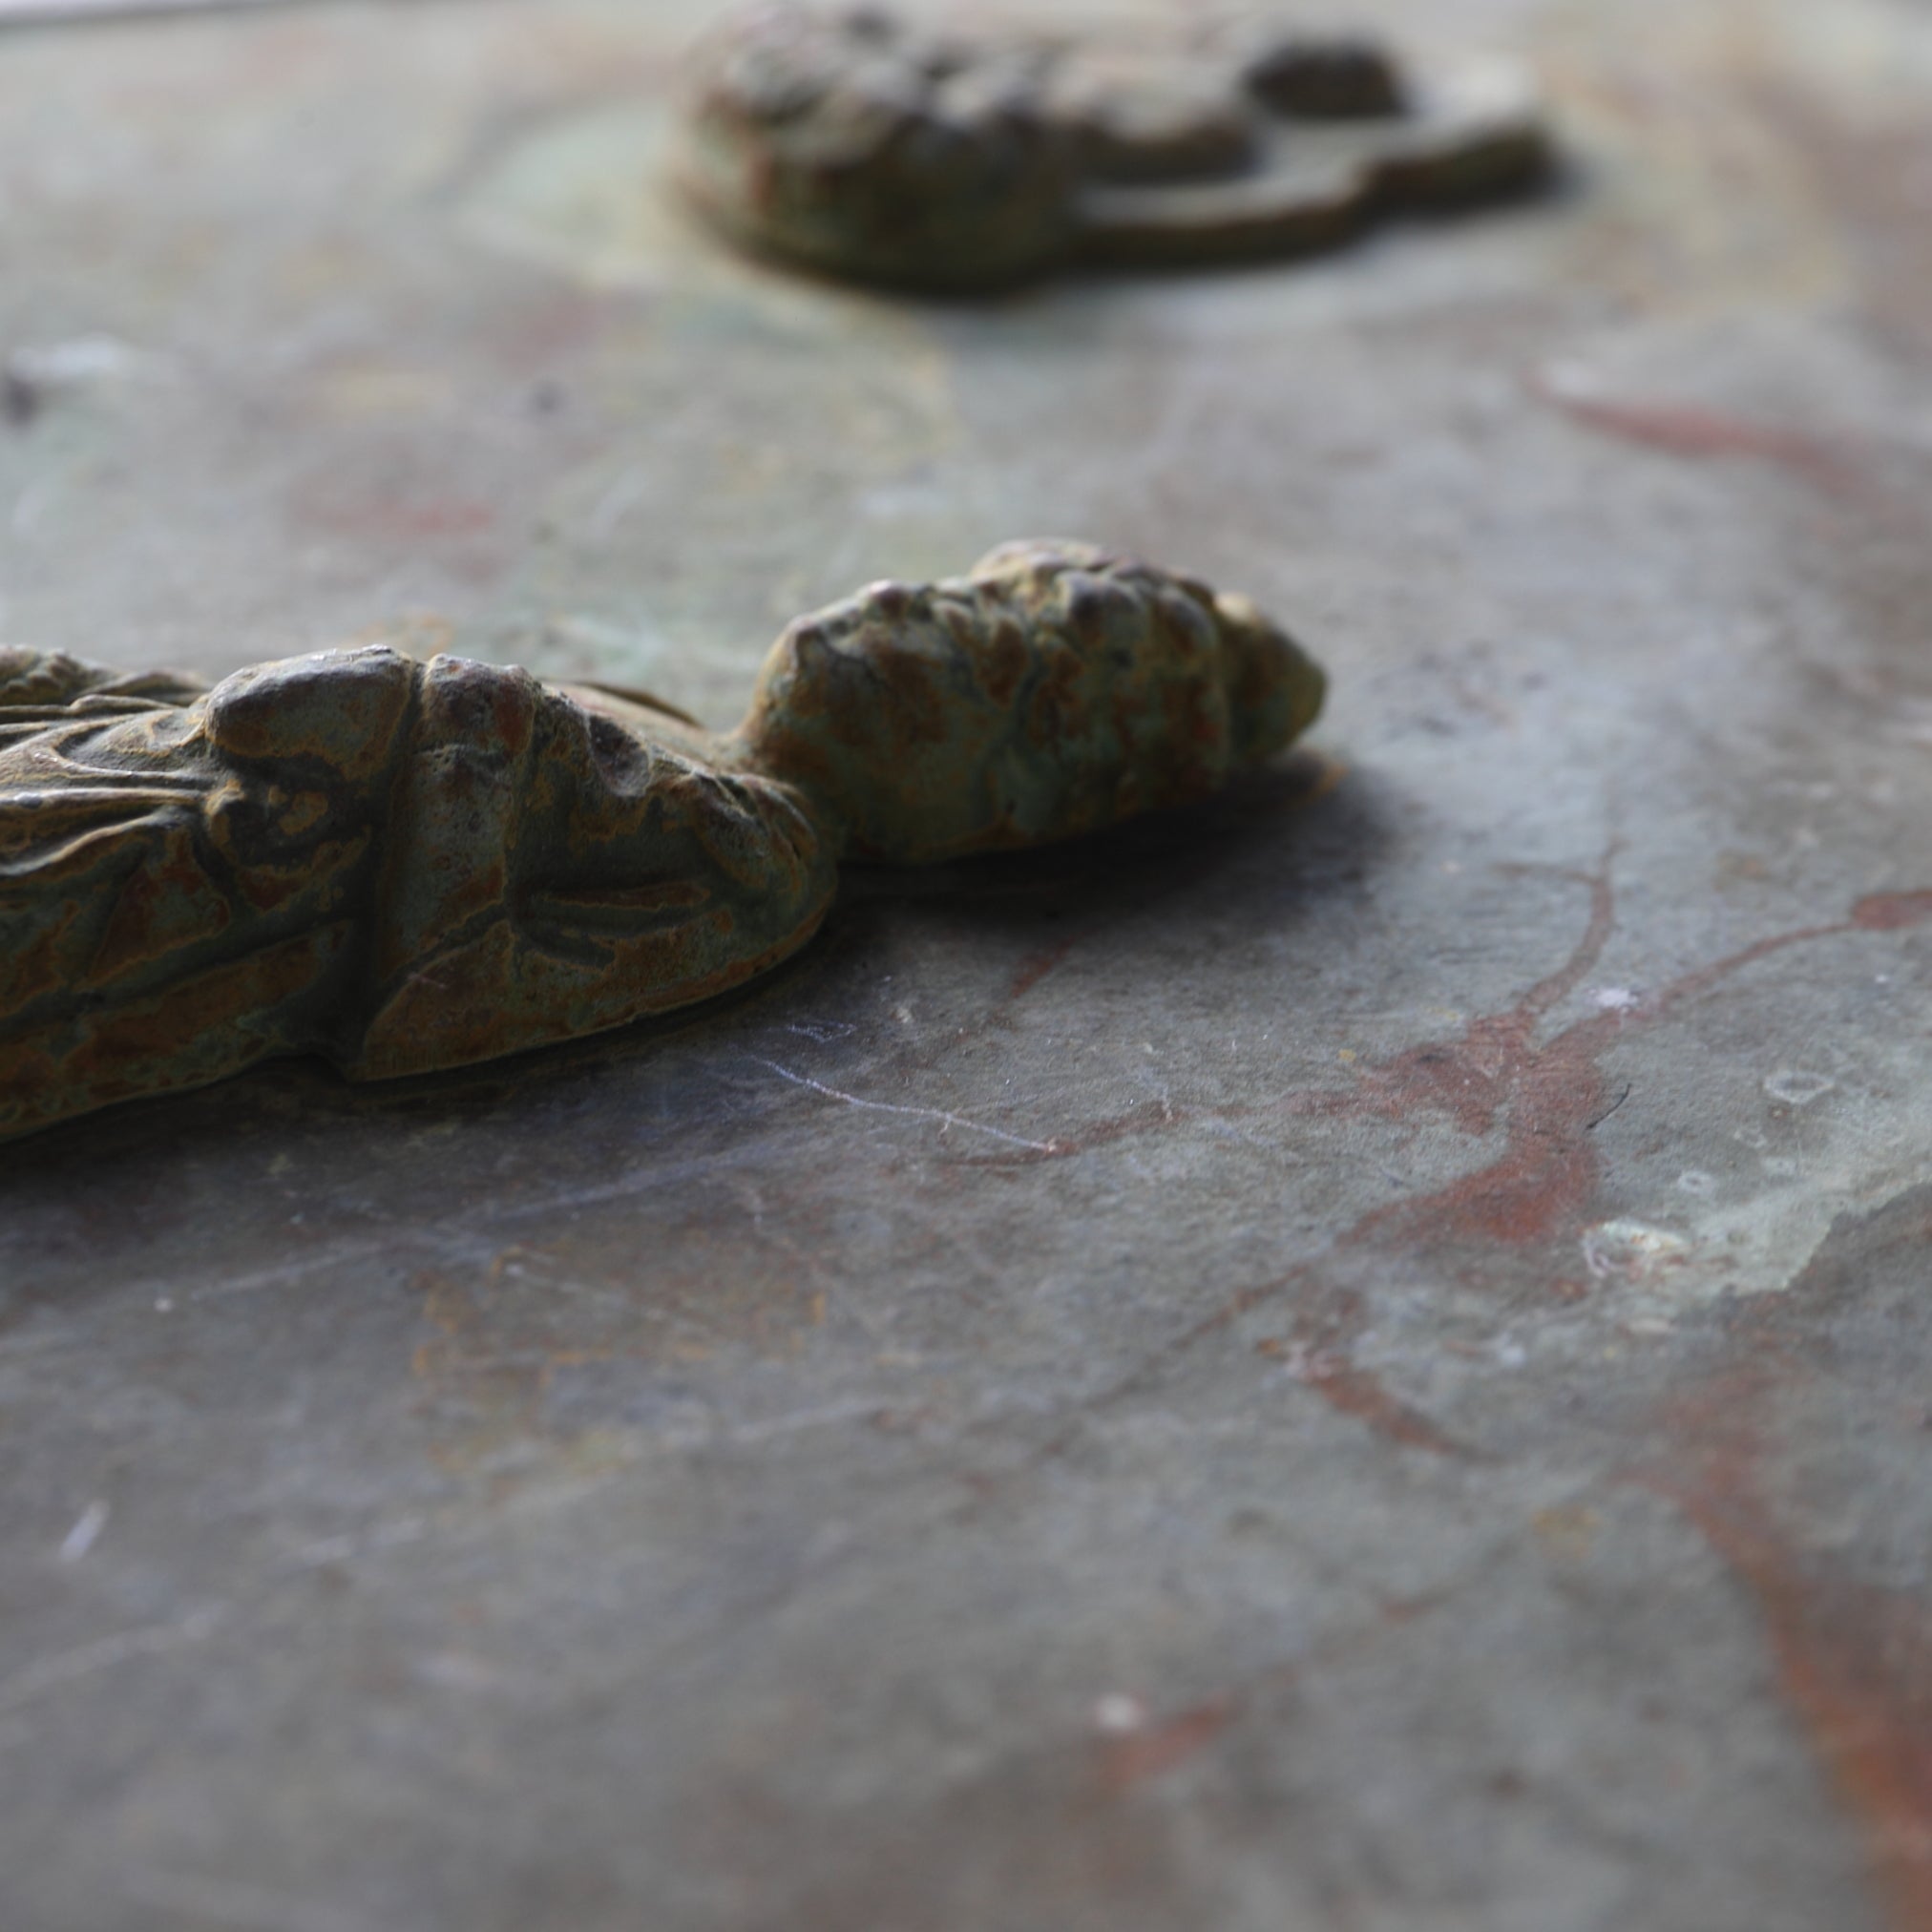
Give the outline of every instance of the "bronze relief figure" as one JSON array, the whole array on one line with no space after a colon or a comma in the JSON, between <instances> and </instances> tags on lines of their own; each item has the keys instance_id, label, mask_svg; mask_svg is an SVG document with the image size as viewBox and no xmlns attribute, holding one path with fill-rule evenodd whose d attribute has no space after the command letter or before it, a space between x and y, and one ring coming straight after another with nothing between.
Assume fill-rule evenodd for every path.
<instances>
[{"instance_id":1,"label":"bronze relief figure","mask_svg":"<svg viewBox=\"0 0 1932 1932\"><path fill-rule=\"evenodd\" d=\"M1018 30L979 37L930 31L870 6L825 11L778 4L738 15L703 40L691 59L677 173L687 198L714 225L755 253L859 282L954 293L1000 288L1067 265L1178 265L1304 254L1344 243L1388 215L1500 198L1532 185L1546 170L1550 151L1532 89L1512 68L1491 62L1414 70L1367 37L1313 34L1265 20L1212 21L1102 40Z\"/></svg>"},{"instance_id":2,"label":"bronze relief figure","mask_svg":"<svg viewBox=\"0 0 1932 1932\"><path fill-rule=\"evenodd\" d=\"M207 689L173 675L123 676L59 655L0 650L0 1139L138 1095L200 1086L272 1056L321 1054L355 1081L425 1073L609 1028L738 986L804 945L829 910L842 856L904 865L1062 838L1204 795L1305 730L1323 701L1322 672L1247 599L1083 545L1005 545L965 577L919 586L884 582L788 626L766 660L743 724L718 736L648 696L595 685L550 687L521 670L374 645L259 664Z\"/></svg>"}]
</instances>

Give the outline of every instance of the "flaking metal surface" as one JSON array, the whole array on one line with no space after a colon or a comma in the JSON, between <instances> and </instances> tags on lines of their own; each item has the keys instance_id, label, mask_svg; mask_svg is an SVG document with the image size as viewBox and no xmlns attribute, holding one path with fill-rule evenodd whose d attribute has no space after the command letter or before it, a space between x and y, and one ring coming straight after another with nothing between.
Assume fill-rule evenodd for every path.
<instances>
[{"instance_id":1,"label":"flaking metal surface","mask_svg":"<svg viewBox=\"0 0 1932 1932\"><path fill-rule=\"evenodd\" d=\"M10 641L207 675L415 620L543 676L640 684L723 724L778 623L867 578L934 576L1014 530L1060 528L1235 581L1321 649L1334 694L1312 752L1195 811L1052 850L852 884L822 940L725 1010L430 1082L363 1092L298 1064L21 1143L2 1168L0 1861L8 1924L40 1928L1250 1927L1274 1932L1778 1932L1932 1926L1932 1505L1926 649L1932 22L1881 0L1385 6L1376 22L1459 47L1493 35L1537 62L1575 170L1559 200L1281 273L1089 282L969 310L895 304L762 272L690 233L652 191L672 57L701 10L554 3L204 16L0 39L8 425L0 438L0 615Z\"/></svg>"}]
</instances>

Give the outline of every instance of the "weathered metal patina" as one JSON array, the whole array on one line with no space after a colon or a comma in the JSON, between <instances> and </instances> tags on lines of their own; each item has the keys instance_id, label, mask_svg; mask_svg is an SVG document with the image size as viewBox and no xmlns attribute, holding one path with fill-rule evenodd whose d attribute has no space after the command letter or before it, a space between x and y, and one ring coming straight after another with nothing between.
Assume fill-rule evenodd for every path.
<instances>
[{"instance_id":1,"label":"weathered metal patina","mask_svg":"<svg viewBox=\"0 0 1932 1932\"><path fill-rule=\"evenodd\" d=\"M901 864L1053 840L1202 796L1298 735L1321 704L1322 673L1247 600L1082 545L1017 544L994 552L969 577L918 587L884 582L791 625L773 648L738 731L720 737L642 694L595 686L547 687L526 672L379 644L261 664L205 690L170 675L124 678L63 656L0 652L0 1136L16 1134L132 1096L201 1085L274 1055L320 1053L359 1081L447 1068L618 1025L738 986L805 943L830 906L840 854Z\"/></svg>"},{"instance_id":2,"label":"weathered metal patina","mask_svg":"<svg viewBox=\"0 0 1932 1932\"><path fill-rule=\"evenodd\" d=\"M692 60L680 174L690 198L715 224L752 250L860 281L938 290L998 287L1071 263L1179 264L1309 252L1340 244L1391 213L1469 202L1523 189L1545 170L1548 147L1531 90L1509 69L1478 65L1443 75L1412 75L1368 39L1316 35L1251 20L1104 43L1018 34L977 40L910 27L871 7L831 13L767 6L731 21L703 43Z\"/></svg>"}]
</instances>

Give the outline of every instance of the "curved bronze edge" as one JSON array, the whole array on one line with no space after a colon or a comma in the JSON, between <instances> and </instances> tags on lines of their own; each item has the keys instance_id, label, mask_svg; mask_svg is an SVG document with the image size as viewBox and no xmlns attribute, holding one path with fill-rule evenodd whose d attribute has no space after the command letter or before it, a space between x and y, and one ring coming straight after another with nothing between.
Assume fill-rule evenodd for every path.
<instances>
[{"instance_id":1,"label":"curved bronze edge","mask_svg":"<svg viewBox=\"0 0 1932 1932\"><path fill-rule=\"evenodd\" d=\"M962 268L954 257L916 250L893 262L836 260L811 248L788 242L783 234L745 220L726 195L713 191L688 164L672 167L667 184L683 210L749 262L832 287L957 304L997 301L1028 291L1059 270L1077 246L1077 231L1072 225L1055 249L1016 257L995 271L973 260Z\"/></svg>"},{"instance_id":2,"label":"curved bronze edge","mask_svg":"<svg viewBox=\"0 0 1932 1932\"><path fill-rule=\"evenodd\" d=\"M1552 167L1553 150L1532 84L1519 70L1486 62L1420 94L1403 118L1313 127L1304 121L1271 133L1261 166L1230 178L1156 185L1089 185L1077 198L1077 258L1082 265L1106 268L1184 267L1303 257L1344 247L1385 220L1502 200L1537 187Z\"/></svg>"},{"instance_id":3,"label":"curved bronze edge","mask_svg":"<svg viewBox=\"0 0 1932 1932\"><path fill-rule=\"evenodd\" d=\"M734 959L703 978L641 990L625 1011L589 1027L564 1024L529 1028L514 1046L490 1048L420 1065L345 1060L323 1055L345 1079L355 1084L378 1084L449 1072L548 1050L573 1040L589 1040L676 1012L695 1010L760 977L801 952L820 932L834 901L829 892L785 937L758 953Z\"/></svg>"}]
</instances>

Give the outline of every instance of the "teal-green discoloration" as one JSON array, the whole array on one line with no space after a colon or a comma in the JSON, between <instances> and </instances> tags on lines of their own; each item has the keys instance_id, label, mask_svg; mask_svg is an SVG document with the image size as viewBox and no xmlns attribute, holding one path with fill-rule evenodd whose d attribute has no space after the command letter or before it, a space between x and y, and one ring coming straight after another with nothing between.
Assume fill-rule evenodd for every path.
<instances>
[{"instance_id":1,"label":"teal-green discoloration","mask_svg":"<svg viewBox=\"0 0 1932 1932\"><path fill-rule=\"evenodd\" d=\"M548 688L522 671L372 646L257 665L205 691L178 678L122 678L60 656L0 652L0 1136L20 1133L128 1097L204 1084L270 1056L321 1053L356 1080L462 1065L685 1005L740 984L804 944L830 906L840 853L903 863L1060 838L1204 794L1304 729L1321 703L1322 674L1246 600L1083 546L1030 544L997 551L972 576L919 588L884 583L791 626L774 648L740 730L716 738L647 698L595 687Z\"/></svg>"}]
</instances>

